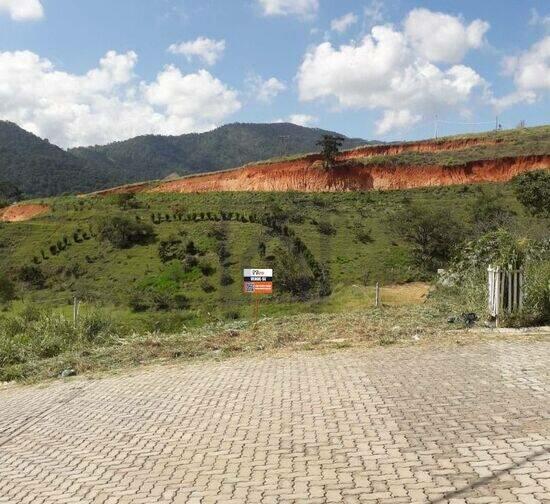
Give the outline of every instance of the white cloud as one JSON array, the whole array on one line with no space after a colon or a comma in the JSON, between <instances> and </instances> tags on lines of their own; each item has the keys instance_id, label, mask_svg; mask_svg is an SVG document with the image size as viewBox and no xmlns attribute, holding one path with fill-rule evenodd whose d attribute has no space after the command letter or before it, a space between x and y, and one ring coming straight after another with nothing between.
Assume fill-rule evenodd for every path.
<instances>
[{"instance_id":1,"label":"white cloud","mask_svg":"<svg viewBox=\"0 0 550 504\"><path fill-rule=\"evenodd\" d=\"M351 12L346 14L339 18L333 19L331 23L331 29L336 32L343 33L347 31L350 27L358 21L358 17L353 13Z\"/></svg>"},{"instance_id":2,"label":"white cloud","mask_svg":"<svg viewBox=\"0 0 550 504\"><path fill-rule=\"evenodd\" d=\"M225 40L215 40L204 37L199 37L192 41L184 42L177 44L172 44L168 50L172 53L185 55L189 62L195 57L199 58L208 65L214 65L222 56L225 50L226 46Z\"/></svg>"},{"instance_id":3,"label":"white cloud","mask_svg":"<svg viewBox=\"0 0 550 504\"><path fill-rule=\"evenodd\" d=\"M542 26L546 30L550 30L550 15L540 15L538 11L533 7L531 10L531 16L529 22L530 26Z\"/></svg>"},{"instance_id":4,"label":"white cloud","mask_svg":"<svg viewBox=\"0 0 550 504\"><path fill-rule=\"evenodd\" d=\"M464 24L460 18L439 12L433 12L427 9L419 8L411 11L405 21L404 25L405 33L415 51L427 60L433 62L457 63L463 59L468 50L480 48L484 41L484 36L490 26L487 22L477 19L468 25Z\"/></svg>"},{"instance_id":5,"label":"white cloud","mask_svg":"<svg viewBox=\"0 0 550 504\"><path fill-rule=\"evenodd\" d=\"M185 75L172 65L164 68L152 82L138 82L134 74L137 56L133 51L121 55L111 50L100 61L99 66L82 75L77 75L58 70L51 62L29 51L0 52L0 118L13 121L36 134L64 147L109 142L147 133L166 134L180 134L211 129L241 107L237 94L205 70Z\"/></svg>"},{"instance_id":6,"label":"white cloud","mask_svg":"<svg viewBox=\"0 0 550 504\"><path fill-rule=\"evenodd\" d=\"M291 114L288 118L288 122L302 126L308 126L312 124L313 123L317 122L317 117L311 115L305 114Z\"/></svg>"},{"instance_id":7,"label":"white cloud","mask_svg":"<svg viewBox=\"0 0 550 504\"><path fill-rule=\"evenodd\" d=\"M384 4L382 0L372 0L364 9L365 27L371 28L373 26L380 23L384 20L383 9L384 11Z\"/></svg>"},{"instance_id":8,"label":"white cloud","mask_svg":"<svg viewBox=\"0 0 550 504\"><path fill-rule=\"evenodd\" d=\"M497 109L501 110L521 102L533 103L544 94L550 92L550 36L546 36L532 46L526 51L516 56L510 56L503 59L504 73L513 77L516 89L514 92L501 98L497 98L493 102Z\"/></svg>"},{"instance_id":9,"label":"white cloud","mask_svg":"<svg viewBox=\"0 0 550 504\"><path fill-rule=\"evenodd\" d=\"M270 103L274 98L287 89L287 86L281 81L274 77L265 80L259 75L252 73L247 78L245 83L249 91L259 102Z\"/></svg>"},{"instance_id":10,"label":"white cloud","mask_svg":"<svg viewBox=\"0 0 550 504\"><path fill-rule=\"evenodd\" d=\"M282 16L293 15L304 18L311 18L316 14L319 8L319 0L258 0L259 4L261 7L265 16Z\"/></svg>"},{"instance_id":11,"label":"white cloud","mask_svg":"<svg viewBox=\"0 0 550 504\"><path fill-rule=\"evenodd\" d=\"M448 68L440 68L430 61L413 46L405 33L397 31L390 25L376 27L358 43L351 43L335 48L328 41L317 46L306 54L297 76L300 100L307 101L332 98L342 108L382 109L384 114L378 125L381 130L388 131L392 128L409 125L426 116L432 117L435 112L456 111L462 112L469 104L477 88L485 91L486 83L472 68L462 65L455 65Z\"/></svg>"},{"instance_id":12,"label":"white cloud","mask_svg":"<svg viewBox=\"0 0 550 504\"><path fill-rule=\"evenodd\" d=\"M383 115L383 116L376 124L376 130L378 134L383 135L388 133L393 130L401 130L411 126L420 121L422 117L418 114L412 114L410 110L406 109L401 110L386 110Z\"/></svg>"},{"instance_id":13,"label":"white cloud","mask_svg":"<svg viewBox=\"0 0 550 504\"><path fill-rule=\"evenodd\" d=\"M40 0L0 0L0 12L7 12L14 21L23 21L40 19L45 15Z\"/></svg>"}]
</instances>

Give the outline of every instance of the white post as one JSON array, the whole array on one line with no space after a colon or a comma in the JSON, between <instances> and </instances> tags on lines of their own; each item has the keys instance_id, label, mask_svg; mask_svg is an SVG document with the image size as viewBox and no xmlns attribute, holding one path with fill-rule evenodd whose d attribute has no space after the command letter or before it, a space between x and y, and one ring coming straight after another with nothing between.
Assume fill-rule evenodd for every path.
<instances>
[{"instance_id":1,"label":"white post","mask_svg":"<svg viewBox=\"0 0 550 504\"><path fill-rule=\"evenodd\" d=\"M73 326L75 329L77 325L78 311L78 301L76 295L73 299Z\"/></svg>"}]
</instances>

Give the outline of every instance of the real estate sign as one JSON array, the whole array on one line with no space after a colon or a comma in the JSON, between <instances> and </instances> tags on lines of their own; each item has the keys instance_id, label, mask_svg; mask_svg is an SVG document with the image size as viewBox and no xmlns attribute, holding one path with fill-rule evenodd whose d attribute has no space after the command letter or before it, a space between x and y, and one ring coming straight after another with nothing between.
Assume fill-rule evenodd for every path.
<instances>
[{"instance_id":1,"label":"real estate sign","mask_svg":"<svg viewBox=\"0 0 550 504\"><path fill-rule=\"evenodd\" d=\"M244 281L243 290L245 294L271 294L273 291L273 269L256 269L252 268L250 269L244 269L243 272Z\"/></svg>"}]
</instances>

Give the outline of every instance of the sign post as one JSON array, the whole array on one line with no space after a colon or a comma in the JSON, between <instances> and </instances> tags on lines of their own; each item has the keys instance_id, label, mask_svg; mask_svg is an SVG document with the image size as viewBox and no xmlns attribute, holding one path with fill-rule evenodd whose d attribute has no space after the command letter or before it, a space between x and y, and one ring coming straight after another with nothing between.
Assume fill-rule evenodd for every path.
<instances>
[{"instance_id":1,"label":"sign post","mask_svg":"<svg viewBox=\"0 0 550 504\"><path fill-rule=\"evenodd\" d=\"M243 270L243 277L244 281L243 286L243 294L253 294L254 306L253 315L255 324L257 323L259 314L259 307L260 295L272 294L273 290L273 269L248 268Z\"/></svg>"}]
</instances>

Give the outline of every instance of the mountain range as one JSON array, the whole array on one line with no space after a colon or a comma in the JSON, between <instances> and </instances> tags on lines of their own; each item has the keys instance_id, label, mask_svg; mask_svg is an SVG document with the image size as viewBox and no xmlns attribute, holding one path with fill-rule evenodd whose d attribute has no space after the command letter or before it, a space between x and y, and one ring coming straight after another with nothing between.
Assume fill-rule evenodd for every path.
<instances>
[{"instance_id":1,"label":"mountain range","mask_svg":"<svg viewBox=\"0 0 550 504\"><path fill-rule=\"evenodd\" d=\"M177 136L146 135L102 146L81 147L65 150L26 131L12 122L0 121L0 183L18 187L28 197L52 196L67 193L87 192L118 185L145 180L161 179L168 176L215 171L234 167L255 161L310 152L320 150L316 144L323 134L338 134L317 128L308 128L289 123L253 124L234 123L222 126L209 132L188 134ZM375 142L345 137L343 148L351 148Z\"/></svg>"}]
</instances>

